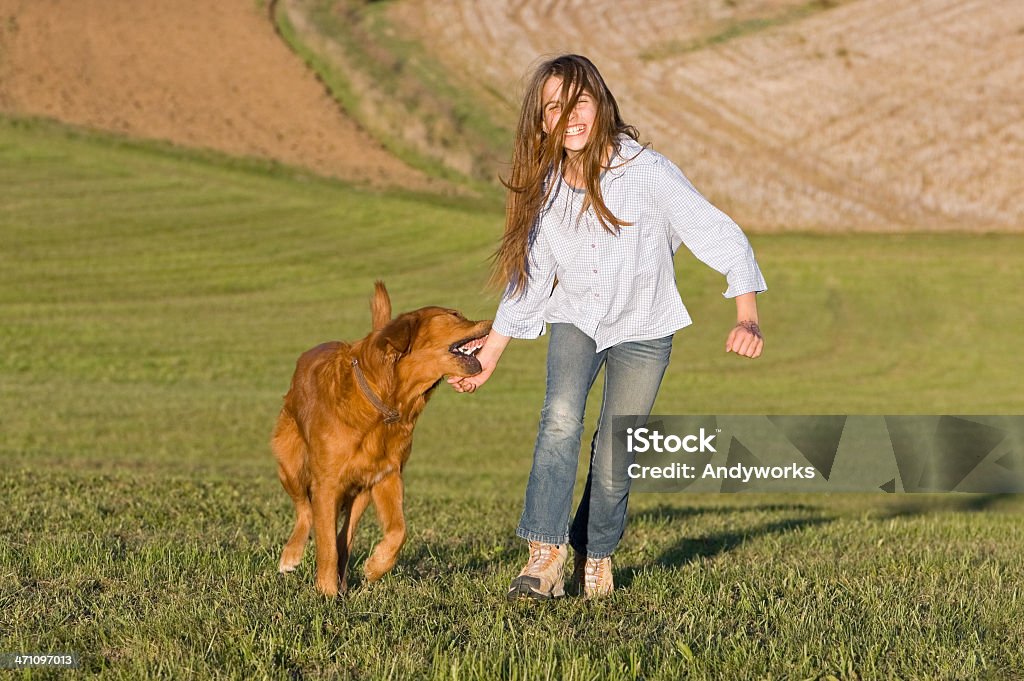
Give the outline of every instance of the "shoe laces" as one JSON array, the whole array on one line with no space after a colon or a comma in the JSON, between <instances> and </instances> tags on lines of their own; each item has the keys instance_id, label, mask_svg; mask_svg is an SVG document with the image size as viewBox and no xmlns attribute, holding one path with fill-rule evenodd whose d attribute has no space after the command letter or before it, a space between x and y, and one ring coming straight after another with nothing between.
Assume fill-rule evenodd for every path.
<instances>
[{"instance_id":1,"label":"shoe laces","mask_svg":"<svg viewBox=\"0 0 1024 681\"><path fill-rule=\"evenodd\" d=\"M558 557L558 553L559 545L555 545L530 541L530 560L526 569L530 572L546 570Z\"/></svg>"},{"instance_id":2,"label":"shoe laces","mask_svg":"<svg viewBox=\"0 0 1024 681\"><path fill-rule=\"evenodd\" d=\"M600 559L596 559L588 558L585 565L584 576L587 587L591 589L598 589L606 579L609 572L606 568L610 567L610 561L604 558Z\"/></svg>"}]
</instances>

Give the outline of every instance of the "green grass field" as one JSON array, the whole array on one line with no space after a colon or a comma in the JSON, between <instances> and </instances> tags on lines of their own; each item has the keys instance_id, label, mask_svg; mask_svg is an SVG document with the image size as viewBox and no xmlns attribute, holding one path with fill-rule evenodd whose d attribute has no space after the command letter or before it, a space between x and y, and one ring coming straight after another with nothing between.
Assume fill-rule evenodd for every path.
<instances>
[{"instance_id":1,"label":"green grass field","mask_svg":"<svg viewBox=\"0 0 1024 681\"><path fill-rule=\"evenodd\" d=\"M330 603L313 592L312 546L300 570L284 578L276 572L277 556L291 524L291 506L277 480L267 441L297 355L317 342L366 334L373 279L386 280L398 311L432 303L455 306L474 318L491 316L497 297L482 288L502 220L500 200L470 202L361 190L283 169L75 133L44 124L0 120L0 472L5 512L0 515L0 652L77 652L85 669L112 677L593 679L764 678L1024 679L1024 569L1021 500L1011 497L633 495L630 527L616 557L617 594L604 602L506 603L503 590L526 556L514 536L542 397L545 340L513 343L490 384L471 397L441 387L422 417L406 478L409 540L392 575ZM1020 330L1024 309L1024 236L850 235L751 235L771 290L759 300L767 342L765 357L746 362L722 351L735 307L720 297L725 281L684 251L677 258L680 287L696 323L676 337L673 360L655 410L662 413L1022 413ZM357 543L356 572L379 533L371 520Z\"/></svg>"}]
</instances>

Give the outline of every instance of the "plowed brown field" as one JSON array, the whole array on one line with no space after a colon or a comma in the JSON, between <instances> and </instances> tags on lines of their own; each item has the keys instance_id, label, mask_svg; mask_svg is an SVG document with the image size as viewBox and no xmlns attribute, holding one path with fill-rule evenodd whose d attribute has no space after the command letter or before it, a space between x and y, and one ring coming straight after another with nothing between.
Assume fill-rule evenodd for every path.
<instances>
[{"instance_id":1,"label":"plowed brown field","mask_svg":"<svg viewBox=\"0 0 1024 681\"><path fill-rule=\"evenodd\" d=\"M503 2L408 0L391 6L394 20L425 43L452 72L495 93L519 93L522 75L540 55L576 51L591 56L609 82L628 118L654 147L676 161L705 193L745 225L763 229L931 229L1023 230L1024 221L1024 3L1020 0L859 0L810 3L796 0L592 0ZM699 40L738 25L746 28L718 43ZM761 17L784 17L758 29L742 22Z\"/></svg>"},{"instance_id":2,"label":"plowed brown field","mask_svg":"<svg viewBox=\"0 0 1024 681\"><path fill-rule=\"evenodd\" d=\"M423 188L433 183L389 154L346 117L315 77L275 33L271 21L255 0L87 0L0 0L0 111L47 117L83 126L301 166L323 174L375 184Z\"/></svg>"}]
</instances>

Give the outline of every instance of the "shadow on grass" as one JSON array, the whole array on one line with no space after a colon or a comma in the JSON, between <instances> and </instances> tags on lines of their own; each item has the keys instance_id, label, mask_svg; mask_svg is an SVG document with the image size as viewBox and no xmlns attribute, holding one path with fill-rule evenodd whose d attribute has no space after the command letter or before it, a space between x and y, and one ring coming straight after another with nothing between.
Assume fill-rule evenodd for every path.
<instances>
[{"instance_id":1,"label":"shadow on grass","mask_svg":"<svg viewBox=\"0 0 1024 681\"><path fill-rule=\"evenodd\" d=\"M797 518L785 519L767 523L751 528L743 528L733 531L719 533L697 538L684 538L662 552L655 562L666 566L676 567L705 558L710 558L733 550L746 542L768 536L822 525L834 521L836 518L819 518Z\"/></svg>"},{"instance_id":2,"label":"shadow on grass","mask_svg":"<svg viewBox=\"0 0 1024 681\"><path fill-rule=\"evenodd\" d=\"M815 505L795 503L791 504L764 504L748 506L698 507L674 507L665 505L643 510L631 515L630 523L655 524L708 515L740 514L748 512L761 513L804 513L811 517L785 519L750 528L694 539L685 539L663 552L653 563L665 566L679 566L700 558L716 555L733 549L747 540L831 521L832 517L824 518L818 516L824 509ZM434 540L428 543L405 547L399 559L403 572L416 579L434 579L453 569L478 574L486 574L506 569L510 561L518 568L526 557L525 542L510 532L506 536L489 538L485 546L467 546L464 539L453 538L447 541ZM643 566L637 566L622 575L621 584L628 585ZM353 565L357 573L367 556L357 555ZM617 571L616 580L621 580Z\"/></svg>"},{"instance_id":3,"label":"shadow on grass","mask_svg":"<svg viewBox=\"0 0 1024 681\"><path fill-rule=\"evenodd\" d=\"M666 567L679 567L704 558L710 558L734 550L746 542L767 536L812 527L820 526L835 521L837 517L811 517L809 518L791 518L761 524L755 527L750 527L694 538L684 538L667 548L654 560L653 564ZM617 586L628 587L634 579L646 566L631 566L620 571L616 570L615 578ZM700 509L687 509L694 512ZM694 515L690 512L681 515Z\"/></svg>"},{"instance_id":4,"label":"shadow on grass","mask_svg":"<svg viewBox=\"0 0 1024 681\"><path fill-rule=\"evenodd\" d=\"M1010 494L960 494L956 495L929 496L920 498L911 497L906 501L900 500L877 517L884 520L928 514L938 512L982 512L992 510L998 507L1020 511L1022 507L1022 496Z\"/></svg>"},{"instance_id":5,"label":"shadow on grass","mask_svg":"<svg viewBox=\"0 0 1024 681\"><path fill-rule=\"evenodd\" d=\"M431 580L443 578L453 572L458 572L481 576L505 569L510 563L518 566L528 555L525 542L510 532L505 536L482 543L478 541L474 542L455 537L445 540L434 539L427 543L416 543L405 546L400 553L396 569L406 577L417 580ZM362 568L369 557L369 550L356 553L350 565L350 582L354 578L356 583L363 584Z\"/></svg>"},{"instance_id":6,"label":"shadow on grass","mask_svg":"<svg viewBox=\"0 0 1024 681\"><path fill-rule=\"evenodd\" d=\"M779 520L696 538L684 538L667 548L652 563L667 567L679 567L704 558L709 558L734 550L748 541L776 534L824 525L838 520L840 516L813 515ZM940 513L972 513L989 511L997 507L1019 510L1024 506L1020 495L993 494L975 495L946 495L917 498L912 495L889 500L886 508L873 519L879 521ZM679 508L661 506L635 514L632 521L654 523L692 518L699 515L751 512L803 512L811 514L820 513L825 509L817 505L799 504L769 504L745 507L737 506L710 508L695 507ZM628 587L635 577L646 566L630 566L616 571L616 584Z\"/></svg>"},{"instance_id":7,"label":"shadow on grass","mask_svg":"<svg viewBox=\"0 0 1024 681\"><path fill-rule=\"evenodd\" d=\"M655 523L662 521L684 519L704 515L720 515L755 512L763 513L774 512L796 512L819 513L824 510L824 506L802 503L767 503L752 505L726 505L715 507L702 506L698 505L685 507L672 506L664 504L630 513L630 522Z\"/></svg>"},{"instance_id":8,"label":"shadow on grass","mask_svg":"<svg viewBox=\"0 0 1024 681\"><path fill-rule=\"evenodd\" d=\"M615 569L616 584L626 588L642 570L655 566L674 568L734 551L748 541L799 530L824 526L845 517L824 505L801 503L767 503L767 504L677 507L661 505L630 514L630 524L650 526L693 519L702 516L737 515L736 529L693 537L685 537L665 549L652 561ZM526 556L525 543L511 532L498 537L435 537L406 546L400 554L397 571L406 577L418 580L438 579L453 571L477 575L485 575L508 569L511 564L517 569ZM983 512L1004 503L1012 507L1017 498L1012 495L948 495L915 499L908 495L896 498L885 497L886 505L871 517L876 522L941 512ZM361 570L371 547L379 537L374 537L358 547L350 565L350 584L356 588L364 586ZM744 514L774 514L790 516L768 521L750 519L743 520Z\"/></svg>"}]
</instances>

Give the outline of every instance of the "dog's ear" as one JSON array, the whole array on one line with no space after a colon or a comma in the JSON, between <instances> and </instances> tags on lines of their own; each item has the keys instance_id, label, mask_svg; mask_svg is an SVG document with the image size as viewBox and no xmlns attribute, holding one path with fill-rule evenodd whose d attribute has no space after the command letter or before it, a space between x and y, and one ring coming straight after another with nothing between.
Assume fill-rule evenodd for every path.
<instances>
[{"instance_id":1,"label":"dog's ear","mask_svg":"<svg viewBox=\"0 0 1024 681\"><path fill-rule=\"evenodd\" d=\"M375 291L370 303L372 318L372 326L373 330L378 330L384 328L391 319L392 311L390 298L383 281L379 280L375 282Z\"/></svg>"},{"instance_id":2,"label":"dog's ear","mask_svg":"<svg viewBox=\"0 0 1024 681\"><path fill-rule=\"evenodd\" d=\"M391 354L399 356L406 354L409 350L418 324L418 319L407 315L403 315L387 324L379 333L375 341L376 347L385 354Z\"/></svg>"}]
</instances>

